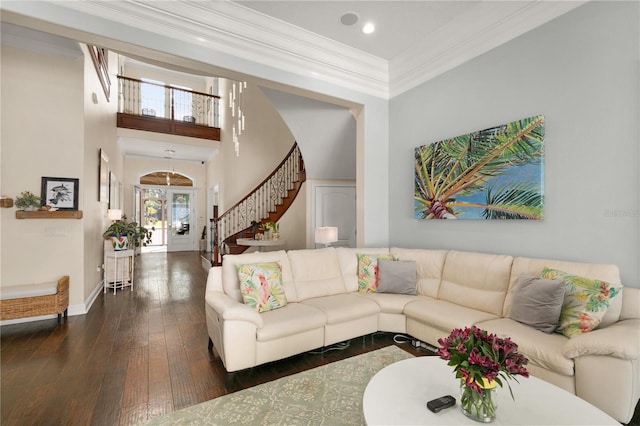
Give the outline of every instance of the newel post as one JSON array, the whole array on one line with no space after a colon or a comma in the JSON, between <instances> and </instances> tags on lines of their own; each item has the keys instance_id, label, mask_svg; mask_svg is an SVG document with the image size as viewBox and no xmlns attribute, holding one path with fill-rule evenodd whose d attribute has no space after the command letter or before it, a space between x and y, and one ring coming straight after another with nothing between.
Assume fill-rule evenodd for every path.
<instances>
[{"instance_id":1,"label":"newel post","mask_svg":"<svg viewBox=\"0 0 640 426\"><path fill-rule=\"evenodd\" d=\"M219 257L218 230L218 205L213 205L213 217L214 218L210 219L211 225L211 234L212 238L211 243L211 247L212 257L211 262L212 266L220 266Z\"/></svg>"}]
</instances>

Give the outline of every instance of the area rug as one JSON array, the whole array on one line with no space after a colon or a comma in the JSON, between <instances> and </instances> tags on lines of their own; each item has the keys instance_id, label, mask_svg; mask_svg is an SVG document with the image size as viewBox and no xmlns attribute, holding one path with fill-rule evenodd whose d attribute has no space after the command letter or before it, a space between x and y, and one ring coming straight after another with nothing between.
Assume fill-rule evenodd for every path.
<instances>
[{"instance_id":1,"label":"area rug","mask_svg":"<svg viewBox=\"0 0 640 426\"><path fill-rule=\"evenodd\" d=\"M149 421L146 425L320 425L364 425L364 418L362 410L362 399L365 388L371 378L384 367L400 360L412 358L412 355L395 346L389 346L384 348L332 363L220 397Z\"/></svg>"}]
</instances>

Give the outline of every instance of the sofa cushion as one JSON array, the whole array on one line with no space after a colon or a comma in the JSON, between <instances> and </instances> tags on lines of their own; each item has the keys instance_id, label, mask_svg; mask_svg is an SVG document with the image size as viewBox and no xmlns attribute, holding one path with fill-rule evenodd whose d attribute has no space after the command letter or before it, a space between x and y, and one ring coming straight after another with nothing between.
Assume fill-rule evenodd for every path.
<instances>
[{"instance_id":1,"label":"sofa cushion","mask_svg":"<svg viewBox=\"0 0 640 426\"><path fill-rule=\"evenodd\" d=\"M533 327L546 333L554 332L558 324L564 297L564 283L560 280L549 280L523 273L520 277L514 291L513 299L510 314L510 318L522 323Z\"/></svg>"},{"instance_id":2,"label":"sofa cushion","mask_svg":"<svg viewBox=\"0 0 640 426\"><path fill-rule=\"evenodd\" d=\"M237 264L236 266L240 283L240 287L244 303L259 312L264 312L280 308L287 305L287 300L284 293L282 282L281 265L277 262L264 262L266 263L244 264Z\"/></svg>"},{"instance_id":3,"label":"sofa cushion","mask_svg":"<svg viewBox=\"0 0 640 426\"><path fill-rule=\"evenodd\" d=\"M475 324L479 322L497 318L497 316L486 312L458 305L454 303L422 296L418 296L414 301L408 303L403 310L406 316L420 322L424 323L448 333L455 328L463 328Z\"/></svg>"},{"instance_id":4,"label":"sofa cushion","mask_svg":"<svg viewBox=\"0 0 640 426\"><path fill-rule=\"evenodd\" d=\"M347 293L356 292L358 289L358 254L365 252L373 254L389 254L389 248L357 248L337 247L336 250L338 256L340 267Z\"/></svg>"},{"instance_id":5,"label":"sofa cushion","mask_svg":"<svg viewBox=\"0 0 640 426\"><path fill-rule=\"evenodd\" d=\"M244 253L236 255L225 255L222 267L222 286L225 293L235 301L242 303L243 299L240 290L240 284L236 264L242 264L269 262L278 262L281 266L283 285L287 301L294 302L298 300L295 287L293 281L290 263L286 251L281 251Z\"/></svg>"},{"instance_id":6,"label":"sofa cushion","mask_svg":"<svg viewBox=\"0 0 640 426\"><path fill-rule=\"evenodd\" d=\"M395 260L394 256L386 254L358 253L358 292L376 292L378 284L378 259Z\"/></svg>"},{"instance_id":7,"label":"sofa cushion","mask_svg":"<svg viewBox=\"0 0 640 426\"><path fill-rule=\"evenodd\" d=\"M500 337L510 337L518 346L518 351L524 355L529 359L530 363L565 376L574 376L574 365L573 360L563 356L563 349L568 341L566 337L560 334L554 333L547 334L508 318L502 318L478 323L477 326Z\"/></svg>"},{"instance_id":8,"label":"sofa cushion","mask_svg":"<svg viewBox=\"0 0 640 426\"><path fill-rule=\"evenodd\" d=\"M319 310L309 306L299 303L289 303L285 307L260 314L263 320L263 326L256 331L257 335L257 340L262 342L280 338L290 336L310 330L324 327L326 323L326 316Z\"/></svg>"},{"instance_id":9,"label":"sofa cushion","mask_svg":"<svg viewBox=\"0 0 640 426\"><path fill-rule=\"evenodd\" d=\"M326 316L327 324L337 324L372 315L377 315L379 312L379 306L374 302L361 297L355 294L341 294L337 295L306 299L302 303L313 307L323 312Z\"/></svg>"},{"instance_id":10,"label":"sofa cushion","mask_svg":"<svg viewBox=\"0 0 640 426\"><path fill-rule=\"evenodd\" d=\"M448 251L444 250L412 249L398 248L394 247L389 251L399 260L412 260L416 262L417 285L417 293L423 295L433 297L437 297L438 292L441 281L443 269Z\"/></svg>"},{"instance_id":11,"label":"sofa cushion","mask_svg":"<svg viewBox=\"0 0 640 426\"><path fill-rule=\"evenodd\" d=\"M399 294L416 295L416 261L398 261L383 259L378 259L378 283L377 292L382 293L390 293Z\"/></svg>"},{"instance_id":12,"label":"sofa cushion","mask_svg":"<svg viewBox=\"0 0 640 426\"><path fill-rule=\"evenodd\" d=\"M343 293L346 292L335 247L319 249L293 250L288 252L293 277L299 302L311 298Z\"/></svg>"},{"instance_id":13,"label":"sofa cushion","mask_svg":"<svg viewBox=\"0 0 640 426\"><path fill-rule=\"evenodd\" d=\"M480 253L451 251L447 254L442 279L437 298L456 304L500 316L502 315L504 301L509 283L513 257L504 255L495 255Z\"/></svg>"},{"instance_id":14,"label":"sofa cushion","mask_svg":"<svg viewBox=\"0 0 640 426\"><path fill-rule=\"evenodd\" d=\"M536 276L540 276L544 267L548 267L564 271L571 274L593 279L603 280L613 284L617 284L621 283L619 269L616 265L608 264L584 263L562 261L545 259L518 257L514 259L510 280L509 287L503 310L503 316L508 317L511 304L512 291L511 290L515 285L521 273L528 273ZM615 297L597 329L598 328L603 328L614 323L619 319L622 308L622 297Z\"/></svg>"},{"instance_id":15,"label":"sofa cushion","mask_svg":"<svg viewBox=\"0 0 640 426\"><path fill-rule=\"evenodd\" d=\"M622 288L621 284L614 285L604 281L595 279L590 279L574 275L555 269L545 267L542 272L542 277L549 279L562 279L565 286L565 294L560 318L559 329L565 336L570 337L593 330L602 320L610 305L610 301L616 297Z\"/></svg>"}]
</instances>

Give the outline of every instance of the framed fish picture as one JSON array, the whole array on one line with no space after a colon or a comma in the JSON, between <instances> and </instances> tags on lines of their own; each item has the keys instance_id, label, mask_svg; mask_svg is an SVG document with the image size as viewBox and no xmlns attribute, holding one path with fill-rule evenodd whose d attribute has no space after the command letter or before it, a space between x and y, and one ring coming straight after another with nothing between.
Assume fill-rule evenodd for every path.
<instances>
[{"instance_id":1,"label":"framed fish picture","mask_svg":"<svg viewBox=\"0 0 640 426\"><path fill-rule=\"evenodd\" d=\"M41 194L41 204L50 206L52 209L78 211L78 199L79 179L72 178L42 177Z\"/></svg>"}]
</instances>

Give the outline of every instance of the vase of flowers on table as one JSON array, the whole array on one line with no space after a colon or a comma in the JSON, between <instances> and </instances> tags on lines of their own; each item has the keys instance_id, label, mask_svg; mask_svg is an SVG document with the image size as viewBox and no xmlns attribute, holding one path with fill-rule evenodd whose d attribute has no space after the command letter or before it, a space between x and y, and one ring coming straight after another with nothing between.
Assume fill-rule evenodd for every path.
<instances>
[{"instance_id":1,"label":"vase of flowers on table","mask_svg":"<svg viewBox=\"0 0 640 426\"><path fill-rule=\"evenodd\" d=\"M488 423L495 419L497 406L496 399L496 386L502 387L506 379L518 381L515 376L520 375L526 378L529 375L525 367L529 360L517 351L518 347L510 338L500 338L473 325L472 328L454 329L447 338L438 340L439 346L438 355L443 359L448 361L448 365L453 367L456 377L460 379L460 408L466 416L478 421ZM510 385L507 381L511 396L513 399L513 393Z\"/></svg>"}]
</instances>

